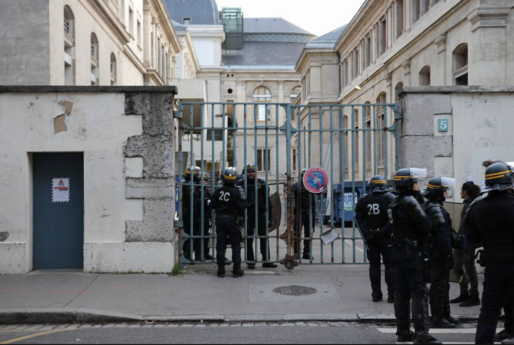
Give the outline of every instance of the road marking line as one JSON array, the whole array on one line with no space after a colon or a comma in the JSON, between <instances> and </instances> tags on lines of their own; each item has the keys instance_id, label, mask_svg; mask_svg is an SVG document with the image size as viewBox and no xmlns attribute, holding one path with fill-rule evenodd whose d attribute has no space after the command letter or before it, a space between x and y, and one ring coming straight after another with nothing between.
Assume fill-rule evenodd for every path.
<instances>
[{"instance_id":1,"label":"road marking line","mask_svg":"<svg viewBox=\"0 0 514 345\"><path fill-rule=\"evenodd\" d=\"M474 342L443 342L443 345L460 345L458 344L467 345L473 345L476 343ZM415 344L412 342L403 342L401 343L399 342L395 343L399 345L402 344L406 345ZM503 343L495 343L495 345L500 345Z\"/></svg>"},{"instance_id":2,"label":"road marking line","mask_svg":"<svg viewBox=\"0 0 514 345\"><path fill-rule=\"evenodd\" d=\"M349 240L345 240L345 242L349 245L353 246L353 243ZM356 249L361 252L364 253L364 250L357 246L355 246Z\"/></svg>"},{"instance_id":3,"label":"road marking line","mask_svg":"<svg viewBox=\"0 0 514 345\"><path fill-rule=\"evenodd\" d=\"M22 337L10 340L4 342L0 342L0 345L5 345L23 341L37 337L43 336L46 335L58 333L71 331L73 330L51 330L53 331L49 331L35 334Z\"/></svg>"},{"instance_id":4,"label":"road marking line","mask_svg":"<svg viewBox=\"0 0 514 345\"><path fill-rule=\"evenodd\" d=\"M474 328L472 329L430 329L430 333L433 334L476 334L476 329ZM385 334L396 334L397 329L389 328L379 328L378 331Z\"/></svg>"}]
</instances>

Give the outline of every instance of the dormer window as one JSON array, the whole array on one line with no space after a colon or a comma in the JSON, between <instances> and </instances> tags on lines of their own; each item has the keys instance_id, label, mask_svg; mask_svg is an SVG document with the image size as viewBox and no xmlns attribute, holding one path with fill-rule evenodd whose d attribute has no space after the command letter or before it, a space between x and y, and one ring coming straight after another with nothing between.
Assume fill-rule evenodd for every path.
<instances>
[{"instance_id":1,"label":"dormer window","mask_svg":"<svg viewBox=\"0 0 514 345\"><path fill-rule=\"evenodd\" d=\"M190 25L191 23L191 18L183 18L183 24L186 25Z\"/></svg>"}]
</instances>

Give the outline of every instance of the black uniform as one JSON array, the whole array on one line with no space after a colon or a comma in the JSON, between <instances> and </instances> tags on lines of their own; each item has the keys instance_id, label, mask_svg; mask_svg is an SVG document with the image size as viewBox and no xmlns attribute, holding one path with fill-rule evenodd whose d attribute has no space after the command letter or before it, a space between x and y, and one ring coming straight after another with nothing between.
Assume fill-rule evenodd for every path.
<instances>
[{"instance_id":1,"label":"black uniform","mask_svg":"<svg viewBox=\"0 0 514 345\"><path fill-rule=\"evenodd\" d=\"M450 290L449 272L453 266L452 247L452 221L449 214L441 202L435 201L427 201L424 206L426 213L431 217L432 227L429 242L429 251L431 262L431 274L430 303L434 325L440 325L444 320L451 321L450 302L449 296Z\"/></svg>"},{"instance_id":2,"label":"black uniform","mask_svg":"<svg viewBox=\"0 0 514 345\"><path fill-rule=\"evenodd\" d=\"M204 214L203 225L204 223L203 230L204 241L203 248L204 258L210 258L210 253L209 248L210 238L211 221L212 217L211 210L209 207L209 201L212 196L211 190L205 186L204 191Z\"/></svg>"},{"instance_id":3,"label":"black uniform","mask_svg":"<svg viewBox=\"0 0 514 345\"><path fill-rule=\"evenodd\" d=\"M370 278L372 286L373 296L382 297L381 280L381 256L385 266L385 278L388 288L388 295L394 298L395 290L395 284L394 263L392 259L392 254L390 246L392 242L392 227L388 218L388 208L395 198L385 187L382 191L373 192L371 195L363 195L358 202L356 208L356 219L362 232L368 248L368 258L370 262Z\"/></svg>"},{"instance_id":4,"label":"black uniform","mask_svg":"<svg viewBox=\"0 0 514 345\"><path fill-rule=\"evenodd\" d=\"M237 225L237 219L244 210L250 206L246 199L245 191L241 187L234 185L226 184L214 192L210 200L209 204L212 209L216 211L217 250L217 258L218 266L224 267L227 244L230 243L232 245L234 269L240 268L241 264L241 233Z\"/></svg>"},{"instance_id":5,"label":"black uniform","mask_svg":"<svg viewBox=\"0 0 514 345\"><path fill-rule=\"evenodd\" d=\"M493 344L499 315L509 293L514 293L514 195L509 191L491 191L487 197L478 201L471 206L466 223L470 243L483 243L485 259L487 263L485 277L482 308L477 331L476 340L477 344Z\"/></svg>"},{"instance_id":6,"label":"black uniform","mask_svg":"<svg viewBox=\"0 0 514 345\"><path fill-rule=\"evenodd\" d=\"M254 205L247 210L247 259L249 263L255 263L254 244L255 229L258 228L259 243L260 249L264 262L268 262L270 258L269 239L267 238L268 234L268 226L266 216L269 209L269 196L270 192L267 183L261 179L251 179L247 178L247 198L249 203ZM241 188L245 188L245 182L244 180L237 183ZM256 180L257 182L257 192L256 189ZM256 211L256 205L257 207L257 214Z\"/></svg>"},{"instance_id":7,"label":"black uniform","mask_svg":"<svg viewBox=\"0 0 514 345\"><path fill-rule=\"evenodd\" d=\"M295 232L297 237L300 238L302 229L304 227L304 239L303 256L306 257L311 255L311 237L315 226L316 216L316 207L317 199L316 195L309 192L305 187L302 182L296 182L293 186L296 200L295 204L294 213L295 214L294 225ZM295 241L295 254L300 256L300 241ZM297 209L301 207L301 212Z\"/></svg>"},{"instance_id":8,"label":"black uniform","mask_svg":"<svg viewBox=\"0 0 514 345\"><path fill-rule=\"evenodd\" d=\"M418 200L418 193L410 191L399 195L390 206L390 214L393 230L393 257L395 264L396 289L395 296L395 313L398 325L399 335L409 333L410 325L410 302L412 298L412 317L417 335L428 335L430 326L428 311L428 291L426 285L423 249L431 227L430 221Z\"/></svg>"},{"instance_id":9,"label":"black uniform","mask_svg":"<svg viewBox=\"0 0 514 345\"><path fill-rule=\"evenodd\" d=\"M466 269L466 273L469 277L469 283L461 283L460 288L461 292L460 296L466 296L468 295L472 297L479 298L478 275L475 258L476 254L476 246L468 243L465 249L454 249L455 272L460 275L464 275L464 268ZM459 235L465 236L465 216L472 202L473 201L469 199L464 201L464 207L461 214L461 225L459 229Z\"/></svg>"},{"instance_id":10,"label":"black uniform","mask_svg":"<svg viewBox=\"0 0 514 345\"><path fill-rule=\"evenodd\" d=\"M182 200L184 224L184 231L186 236L201 236L201 206L202 202L201 195L201 190L198 185L194 185L191 187L191 180L186 180L183 184L183 196ZM191 257L191 249L192 249L196 256L196 259L199 260L201 256L201 239L193 239L191 248L191 239L187 239L184 243L183 248L184 256L189 259L193 260ZM191 210L191 200L193 200L193 207Z\"/></svg>"}]
</instances>

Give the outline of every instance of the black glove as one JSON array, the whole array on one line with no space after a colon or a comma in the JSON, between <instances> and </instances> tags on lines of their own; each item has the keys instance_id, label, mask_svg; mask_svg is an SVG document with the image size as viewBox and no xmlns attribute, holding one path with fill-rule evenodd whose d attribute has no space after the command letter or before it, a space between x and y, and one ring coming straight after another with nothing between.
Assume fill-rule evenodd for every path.
<instances>
[{"instance_id":1,"label":"black glove","mask_svg":"<svg viewBox=\"0 0 514 345\"><path fill-rule=\"evenodd\" d=\"M367 232L369 233L365 234L365 238L364 238L366 242L373 242L375 239L375 233L371 232Z\"/></svg>"}]
</instances>

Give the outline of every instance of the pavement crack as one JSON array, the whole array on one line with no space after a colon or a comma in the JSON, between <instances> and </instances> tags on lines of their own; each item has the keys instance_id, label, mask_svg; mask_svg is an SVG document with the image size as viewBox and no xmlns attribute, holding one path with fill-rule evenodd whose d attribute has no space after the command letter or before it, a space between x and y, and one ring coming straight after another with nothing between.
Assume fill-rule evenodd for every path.
<instances>
[{"instance_id":1,"label":"pavement crack","mask_svg":"<svg viewBox=\"0 0 514 345\"><path fill-rule=\"evenodd\" d=\"M101 275L96 275L95 279L79 294L63 307L63 309L65 308L72 303L87 291L96 281L99 277Z\"/></svg>"}]
</instances>

